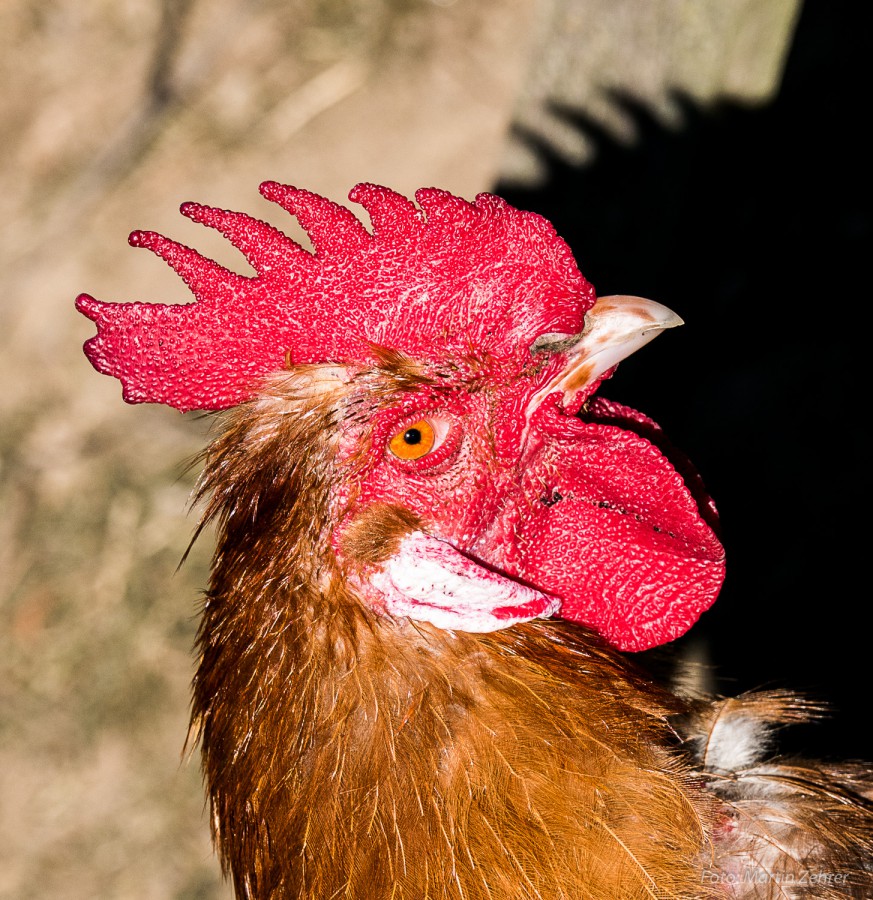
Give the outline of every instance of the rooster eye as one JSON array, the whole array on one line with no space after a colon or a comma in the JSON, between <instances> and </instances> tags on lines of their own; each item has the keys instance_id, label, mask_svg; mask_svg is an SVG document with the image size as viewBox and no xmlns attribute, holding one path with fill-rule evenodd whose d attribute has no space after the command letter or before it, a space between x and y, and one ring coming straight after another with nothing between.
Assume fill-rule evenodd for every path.
<instances>
[{"instance_id":1,"label":"rooster eye","mask_svg":"<svg viewBox=\"0 0 873 900\"><path fill-rule=\"evenodd\" d=\"M389 443L389 449L394 456L402 460L416 460L423 457L432 450L436 442L436 436L433 426L425 419L421 419L410 424L392 438Z\"/></svg>"}]
</instances>

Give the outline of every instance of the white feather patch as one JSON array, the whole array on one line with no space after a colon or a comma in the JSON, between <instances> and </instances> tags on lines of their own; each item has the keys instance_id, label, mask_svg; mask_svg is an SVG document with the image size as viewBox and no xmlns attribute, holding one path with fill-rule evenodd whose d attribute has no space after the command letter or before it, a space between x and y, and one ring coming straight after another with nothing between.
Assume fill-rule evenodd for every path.
<instances>
[{"instance_id":1,"label":"white feather patch","mask_svg":"<svg viewBox=\"0 0 873 900\"><path fill-rule=\"evenodd\" d=\"M499 630L524 621L554 615L560 607L560 601L490 570L462 554L449 543L417 531L405 536L397 552L371 577L370 582L382 595L386 611L393 615L430 623L444 629L483 633Z\"/></svg>"},{"instance_id":2,"label":"white feather patch","mask_svg":"<svg viewBox=\"0 0 873 900\"><path fill-rule=\"evenodd\" d=\"M707 770L717 772L736 772L749 767L761 759L768 747L770 731L762 722L753 719L739 716L725 716L715 722L709 735L704 754L704 763Z\"/></svg>"},{"instance_id":3,"label":"white feather patch","mask_svg":"<svg viewBox=\"0 0 873 900\"><path fill-rule=\"evenodd\" d=\"M704 707L690 736L698 748L698 755L705 770L723 773L735 773L756 765L772 747L774 730L782 725L806 721L822 713L822 708L817 704L785 691L774 690L757 692L717 701Z\"/></svg>"}]
</instances>

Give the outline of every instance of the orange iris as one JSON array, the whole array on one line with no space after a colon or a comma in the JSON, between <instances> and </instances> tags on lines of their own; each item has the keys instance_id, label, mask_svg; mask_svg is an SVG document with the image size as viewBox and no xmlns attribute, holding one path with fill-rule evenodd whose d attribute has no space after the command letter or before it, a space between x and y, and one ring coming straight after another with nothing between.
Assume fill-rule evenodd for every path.
<instances>
[{"instance_id":1,"label":"orange iris","mask_svg":"<svg viewBox=\"0 0 873 900\"><path fill-rule=\"evenodd\" d=\"M433 427L425 418L416 421L405 427L403 431L397 433L389 443L389 449L394 456L402 460L417 460L429 453L434 446L436 438Z\"/></svg>"}]
</instances>

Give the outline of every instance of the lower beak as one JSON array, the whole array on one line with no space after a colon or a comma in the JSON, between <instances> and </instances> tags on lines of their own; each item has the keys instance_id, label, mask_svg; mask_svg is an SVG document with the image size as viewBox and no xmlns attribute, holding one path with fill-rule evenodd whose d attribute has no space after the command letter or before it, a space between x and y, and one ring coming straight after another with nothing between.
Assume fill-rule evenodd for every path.
<instances>
[{"instance_id":1,"label":"lower beak","mask_svg":"<svg viewBox=\"0 0 873 900\"><path fill-rule=\"evenodd\" d=\"M600 298L586 315L584 329L578 336L550 335L540 337L532 349L565 353L568 359L566 366L533 397L528 408L528 417L536 410L547 396L557 393L563 394L562 405L567 413L571 413L583 402L590 388L617 364L650 341L662 331L683 324L683 320L669 308L648 299L632 296L614 295Z\"/></svg>"}]
</instances>

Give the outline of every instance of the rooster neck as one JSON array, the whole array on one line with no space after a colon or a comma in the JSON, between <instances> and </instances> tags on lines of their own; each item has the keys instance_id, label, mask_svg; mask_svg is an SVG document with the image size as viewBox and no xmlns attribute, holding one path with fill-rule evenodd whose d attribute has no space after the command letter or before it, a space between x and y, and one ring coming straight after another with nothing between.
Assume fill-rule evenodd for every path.
<instances>
[{"instance_id":1,"label":"rooster neck","mask_svg":"<svg viewBox=\"0 0 873 900\"><path fill-rule=\"evenodd\" d=\"M351 591L330 548L338 517L331 500L337 482L336 441L348 388L325 381L315 371L287 375L254 403L234 410L229 427L208 452L200 491L211 498L204 518L218 523L218 548L200 629L200 665L194 682L193 729L199 735L216 842L240 898L365 897L369 900L572 898L615 900L655 896L700 896L698 865L710 805L674 756L666 716L675 706L596 640L575 626L534 623L487 635L470 635L374 616Z\"/></svg>"},{"instance_id":2,"label":"rooster neck","mask_svg":"<svg viewBox=\"0 0 873 900\"><path fill-rule=\"evenodd\" d=\"M195 683L194 719L198 722L217 842L241 897L330 896L347 889L350 896L401 897L521 896L563 897L617 897L615 871L627 870L628 897L644 894L642 886L653 880L669 895L681 896L700 881L693 864L703 841L704 804L692 783L671 757L665 718L672 703L625 669L613 654L572 626L529 625L493 635L471 636L384 620L372 621L342 588L320 593L300 587L261 594L262 626L255 634L227 613L244 607L240 598L213 594L204 619L203 657ZM678 852L652 846L651 834L670 834Z\"/></svg>"}]
</instances>

